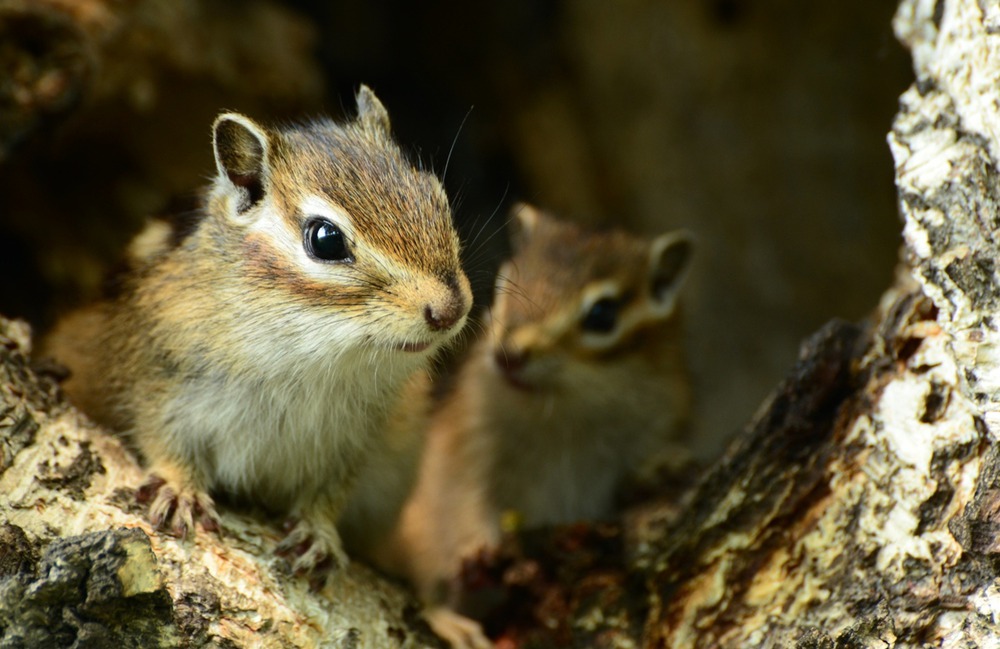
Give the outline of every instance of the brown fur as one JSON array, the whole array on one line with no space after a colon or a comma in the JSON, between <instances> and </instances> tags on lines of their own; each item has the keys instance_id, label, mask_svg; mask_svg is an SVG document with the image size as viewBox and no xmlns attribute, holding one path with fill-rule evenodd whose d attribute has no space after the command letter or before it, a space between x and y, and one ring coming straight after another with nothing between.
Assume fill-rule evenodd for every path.
<instances>
[{"instance_id":1,"label":"brown fur","mask_svg":"<svg viewBox=\"0 0 1000 649\"><path fill-rule=\"evenodd\" d=\"M501 514L513 511L526 527L613 516L615 491L625 479L647 469L647 464L683 450L678 441L690 411L691 392L681 340L675 300L686 270L692 242L684 234L670 234L651 241L618 232L592 233L523 205L516 213L513 258L500 269L489 331L476 342L452 392L433 416L417 487L404 512L396 541L395 569L410 577L428 608L428 619L437 631L458 647L489 646L476 624L456 614L455 585L462 559L499 542ZM606 333L589 332L581 325L591 301L603 296L620 298L622 305L615 329ZM507 372L502 365L523 358Z\"/></svg>"},{"instance_id":2,"label":"brown fur","mask_svg":"<svg viewBox=\"0 0 1000 649\"><path fill-rule=\"evenodd\" d=\"M153 473L166 481L150 507L154 522L183 535L199 514L214 515L208 491L224 492L302 519L287 541L288 548L310 540L313 548L295 562L298 568L314 568L326 558L344 560L335 523L345 524L361 551L392 525L414 473L420 440L413 423L394 415L401 394L414 395L413 385L422 385L433 352L450 341L463 324L472 299L459 259L459 246L444 191L435 177L410 165L389 135L387 113L369 89L358 93L359 117L346 125L324 120L280 130L268 130L239 115L221 115L213 132L219 176L205 194L203 213L189 234L175 239L160 221L130 248L131 269L120 296L62 320L47 341L48 351L68 365L74 374L64 387L72 400L98 421L125 434L140 450ZM342 229L352 255L350 261L312 259L305 250L306 224L318 215Z\"/></svg>"}]
</instances>

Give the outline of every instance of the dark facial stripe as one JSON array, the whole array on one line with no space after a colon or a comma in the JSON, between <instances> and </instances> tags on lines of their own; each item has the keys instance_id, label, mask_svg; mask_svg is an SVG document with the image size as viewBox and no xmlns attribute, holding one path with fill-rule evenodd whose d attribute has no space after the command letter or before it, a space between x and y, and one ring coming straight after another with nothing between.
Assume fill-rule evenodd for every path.
<instances>
[{"instance_id":1,"label":"dark facial stripe","mask_svg":"<svg viewBox=\"0 0 1000 649\"><path fill-rule=\"evenodd\" d=\"M258 236L250 236L245 241L243 247L244 263L247 273L265 287L283 291L288 294L303 298L318 305L327 305L354 306L362 304L371 297L377 287L366 284L336 284L316 280L303 274L277 251Z\"/></svg>"}]
</instances>

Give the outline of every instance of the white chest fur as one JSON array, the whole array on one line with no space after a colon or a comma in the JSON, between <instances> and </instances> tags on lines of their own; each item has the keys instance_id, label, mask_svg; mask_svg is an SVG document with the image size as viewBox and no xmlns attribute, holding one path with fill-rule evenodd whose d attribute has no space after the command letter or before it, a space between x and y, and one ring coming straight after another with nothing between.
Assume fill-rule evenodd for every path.
<instances>
[{"instance_id":1,"label":"white chest fur","mask_svg":"<svg viewBox=\"0 0 1000 649\"><path fill-rule=\"evenodd\" d=\"M586 371L578 370L574 381L555 391L522 392L508 385L492 367L480 368L474 390L481 419L477 425L491 439L494 462L490 479L493 502L500 511L511 509L520 512L525 525L532 526L606 518L613 513L615 493L624 478L670 447L670 439L676 434L683 396L659 373L612 365Z\"/></svg>"},{"instance_id":2,"label":"white chest fur","mask_svg":"<svg viewBox=\"0 0 1000 649\"><path fill-rule=\"evenodd\" d=\"M188 382L181 388L166 411L170 413L164 423L169 445L200 471L212 489L248 496L267 507L285 511L299 499L308 498L319 490L341 487L383 431L395 395L416 366L411 359L373 358L371 352L363 350L341 354L325 361L283 370L265 377L248 375L217 377L209 375Z\"/></svg>"}]
</instances>

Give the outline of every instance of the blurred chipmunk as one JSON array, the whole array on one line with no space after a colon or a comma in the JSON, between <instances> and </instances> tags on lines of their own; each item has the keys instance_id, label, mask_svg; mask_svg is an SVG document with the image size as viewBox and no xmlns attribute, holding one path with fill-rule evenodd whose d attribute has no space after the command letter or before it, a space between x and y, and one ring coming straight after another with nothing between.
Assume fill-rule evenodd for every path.
<instances>
[{"instance_id":1,"label":"blurred chipmunk","mask_svg":"<svg viewBox=\"0 0 1000 649\"><path fill-rule=\"evenodd\" d=\"M456 612L456 588L463 559L499 543L502 514L513 512L525 528L614 516L616 490L645 464L677 451L676 442L690 411L691 393L678 319L678 296L689 266L694 243L686 232L673 232L648 240L617 231L593 233L523 204L513 210L512 258L500 268L488 329L475 344L453 388L433 417L417 488L405 508L396 540L395 568L410 577L427 608L426 617L437 632L457 647L491 647L478 624Z\"/></svg>"}]
</instances>

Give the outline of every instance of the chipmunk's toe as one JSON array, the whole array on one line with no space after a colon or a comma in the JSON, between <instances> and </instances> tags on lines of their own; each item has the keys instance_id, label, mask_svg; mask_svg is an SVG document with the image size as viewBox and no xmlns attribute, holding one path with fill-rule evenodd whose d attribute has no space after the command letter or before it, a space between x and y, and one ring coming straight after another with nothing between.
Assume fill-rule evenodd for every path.
<instances>
[{"instance_id":1,"label":"chipmunk's toe","mask_svg":"<svg viewBox=\"0 0 1000 649\"><path fill-rule=\"evenodd\" d=\"M206 493L190 485L183 485L169 481L154 473L136 492L136 500L140 503L149 505L149 521L155 529L179 538L185 538L194 528L197 521L206 531L217 532L221 529L213 499Z\"/></svg>"},{"instance_id":2,"label":"chipmunk's toe","mask_svg":"<svg viewBox=\"0 0 1000 649\"><path fill-rule=\"evenodd\" d=\"M347 567L349 560L334 525L312 523L307 519L290 519L283 525L287 535L277 546L276 553L289 561L291 569L295 574L308 577L314 589L320 589L325 583L328 576Z\"/></svg>"}]
</instances>

